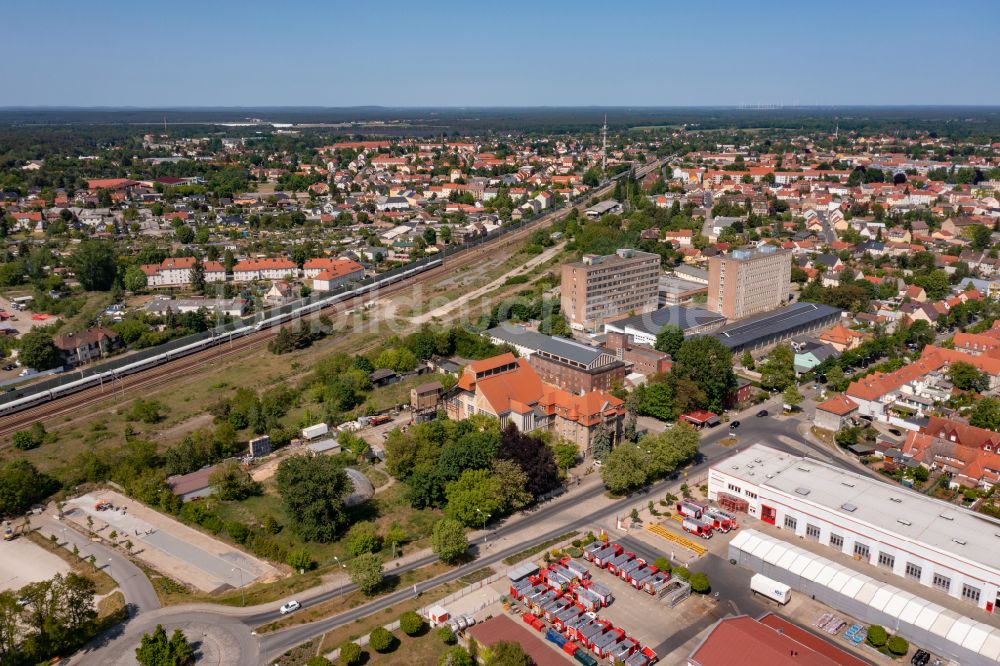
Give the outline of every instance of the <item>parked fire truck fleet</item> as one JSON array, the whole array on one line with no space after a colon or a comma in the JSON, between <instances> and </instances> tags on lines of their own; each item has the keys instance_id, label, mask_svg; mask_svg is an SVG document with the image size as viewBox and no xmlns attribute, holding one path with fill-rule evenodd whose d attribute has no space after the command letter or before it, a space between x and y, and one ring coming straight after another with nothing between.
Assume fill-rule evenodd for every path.
<instances>
[{"instance_id":1,"label":"parked fire truck fleet","mask_svg":"<svg viewBox=\"0 0 1000 666\"><path fill-rule=\"evenodd\" d=\"M739 527L735 516L721 509L711 507L689 500L684 500L676 504L677 513L682 517L681 526L685 531L705 539L711 538L715 529L724 533Z\"/></svg>"},{"instance_id":2,"label":"parked fire truck fleet","mask_svg":"<svg viewBox=\"0 0 1000 666\"><path fill-rule=\"evenodd\" d=\"M614 663L621 662L629 666L649 666L657 661L657 656L651 648L642 646L624 631L598 616L597 611L614 601L611 590L592 579L586 564L577 559L566 558L534 575L511 582L509 595L525 604L531 612L523 615L524 621L540 631L546 630L544 620L552 624L546 633L546 639L558 645L584 666L593 666L598 663L585 650L590 650L599 658ZM624 580L637 589L655 595L667 586L671 574L659 570L616 544L598 540L584 547L584 558Z\"/></svg>"}]
</instances>

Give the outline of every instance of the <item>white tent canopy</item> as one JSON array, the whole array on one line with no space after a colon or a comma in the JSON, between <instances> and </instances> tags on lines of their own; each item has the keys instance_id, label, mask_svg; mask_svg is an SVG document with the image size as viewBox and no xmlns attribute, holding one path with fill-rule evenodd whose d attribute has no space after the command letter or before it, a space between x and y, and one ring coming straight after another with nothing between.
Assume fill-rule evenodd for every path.
<instances>
[{"instance_id":1,"label":"white tent canopy","mask_svg":"<svg viewBox=\"0 0 1000 666\"><path fill-rule=\"evenodd\" d=\"M752 529L743 529L730 543L730 557L745 563L755 559L767 565L769 570L759 572L796 587L794 580L808 581L868 607L887 618L887 628L898 626L900 633L916 643L937 645L939 653L946 651L941 647L952 647L950 655L964 663L1000 664L1000 629L977 621L841 565L789 543ZM913 627L928 634L906 636L906 627ZM772 567L788 573L785 577L775 576ZM836 599L834 595L816 595Z\"/></svg>"}]
</instances>

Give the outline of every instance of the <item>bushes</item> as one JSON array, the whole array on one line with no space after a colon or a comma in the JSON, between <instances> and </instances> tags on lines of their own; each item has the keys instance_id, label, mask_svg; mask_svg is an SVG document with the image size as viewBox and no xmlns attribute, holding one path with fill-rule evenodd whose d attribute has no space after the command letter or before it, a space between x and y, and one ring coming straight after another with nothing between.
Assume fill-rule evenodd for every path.
<instances>
[{"instance_id":1,"label":"bushes","mask_svg":"<svg viewBox=\"0 0 1000 666\"><path fill-rule=\"evenodd\" d=\"M378 552L382 547L382 538L378 532L377 526L373 522L363 521L353 525L347 533L346 544L351 554L355 557L362 554Z\"/></svg>"},{"instance_id":2,"label":"bushes","mask_svg":"<svg viewBox=\"0 0 1000 666\"><path fill-rule=\"evenodd\" d=\"M447 645L453 645L457 642L457 638L451 628L445 625L438 628L436 633L438 638Z\"/></svg>"},{"instance_id":3,"label":"bushes","mask_svg":"<svg viewBox=\"0 0 1000 666\"><path fill-rule=\"evenodd\" d=\"M909 646L908 642L900 636L896 635L887 640L886 646L890 653L894 655L900 656L904 655L908 652Z\"/></svg>"},{"instance_id":4,"label":"bushes","mask_svg":"<svg viewBox=\"0 0 1000 666\"><path fill-rule=\"evenodd\" d=\"M236 543L243 544L249 539L251 532L250 528L246 525L238 521L230 521L225 524L226 531L229 535Z\"/></svg>"},{"instance_id":5,"label":"bushes","mask_svg":"<svg viewBox=\"0 0 1000 666\"><path fill-rule=\"evenodd\" d=\"M340 662L346 666L355 666L361 663L363 654L361 648L357 643L351 642L346 642L340 648Z\"/></svg>"},{"instance_id":6,"label":"bushes","mask_svg":"<svg viewBox=\"0 0 1000 666\"><path fill-rule=\"evenodd\" d=\"M46 441L47 434L43 425L39 422L35 422L29 430L20 431L14 434L12 441L14 447L19 450L28 450L36 448Z\"/></svg>"},{"instance_id":7,"label":"bushes","mask_svg":"<svg viewBox=\"0 0 1000 666\"><path fill-rule=\"evenodd\" d=\"M666 557L660 556L654 561L653 566L659 570L668 573L672 571L672 566Z\"/></svg>"},{"instance_id":8,"label":"bushes","mask_svg":"<svg viewBox=\"0 0 1000 666\"><path fill-rule=\"evenodd\" d=\"M880 625L873 624L869 626L867 634L867 642L874 647L879 648L886 645L888 638L885 628Z\"/></svg>"},{"instance_id":9,"label":"bushes","mask_svg":"<svg viewBox=\"0 0 1000 666\"><path fill-rule=\"evenodd\" d=\"M290 553L287 559L287 563L295 569L310 570L314 567L315 563L309 552L303 549L299 549Z\"/></svg>"},{"instance_id":10,"label":"bushes","mask_svg":"<svg viewBox=\"0 0 1000 666\"><path fill-rule=\"evenodd\" d=\"M379 627L372 631L369 637L369 645L376 651L382 653L388 652L395 648L396 640L394 635L383 627Z\"/></svg>"},{"instance_id":11,"label":"bushes","mask_svg":"<svg viewBox=\"0 0 1000 666\"><path fill-rule=\"evenodd\" d=\"M708 578L703 572L697 572L692 574L689 580L692 591L699 594L707 594L711 589L710 583Z\"/></svg>"},{"instance_id":12,"label":"bushes","mask_svg":"<svg viewBox=\"0 0 1000 666\"><path fill-rule=\"evenodd\" d=\"M128 414L129 419L144 422L142 423L153 424L159 422L163 417L163 407L157 400L152 400L136 399L133 404Z\"/></svg>"},{"instance_id":13,"label":"bushes","mask_svg":"<svg viewBox=\"0 0 1000 666\"><path fill-rule=\"evenodd\" d=\"M422 617L414 611L409 611L402 614L400 618L400 629L409 636L414 636L421 632L425 627L425 623Z\"/></svg>"}]
</instances>

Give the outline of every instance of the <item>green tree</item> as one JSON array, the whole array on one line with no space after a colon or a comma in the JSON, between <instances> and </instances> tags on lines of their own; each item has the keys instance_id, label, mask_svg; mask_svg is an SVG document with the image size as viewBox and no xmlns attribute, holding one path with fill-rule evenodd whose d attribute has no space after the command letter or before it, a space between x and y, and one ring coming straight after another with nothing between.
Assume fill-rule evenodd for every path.
<instances>
[{"instance_id":1,"label":"green tree","mask_svg":"<svg viewBox=\"0 0 1000 666\"><path fill-rule=\"evenodd\" d=\"M997 431L1000 431L1000 400L993 397L983 397L974 406L970 416L970 424L976 427Z\"/></svg>"},{"instance_id":2,"label":"green tree","mask_svg":"<svg viewBox=\"0 0 1000 666\"><path fill-rule=\"evenodd\" d=\"M804 399L804 398L797 386L794 383L787 386L783 393L783 402L793 408L797 407Z\"/></svg>"},{"instance_id":3,"label":"green tree","mask_svg":"<svg viewBox=\"0 0 1000 666\"><path fill-rule=\"evenodd\" d=\"M684 423L680 423L673 428L658 434L647 436L641 439L638 446L642 450L648 452L650 459L648 470L649 478L658 478L674 472L678 467L692 459L697 454L700 441L697 431L689 425Z\"/></svg>"},{"instance_id":4,"label":"green tree","mask_svg":"<svg viewBox=\"0 0 1000 666\"><path fill-rule=\"evenodd\" d=\"M142 637L139 647L135 651L136 661L143 666L184 666L194 663L195 653L184 635L179 629L175 631L169 640L162 625L158 624L153 632Z\"/></svg>"},{"instance_id":5,"label":"green tree","mask_svg":"<svg viewBox=\"0 0 1000 666\"><path fill-rule=\"evenodd\" d=\"M621 494L640 487L646 484L651 463L650 455L638 446L630 443L623 443L616 447L605 458L601 467L601 478L608 490L616 494Z\"/></svg>"},{"instance_id":6,"label":"green tree","mask_svg":"<svg viewBox=\"0 0 1000 666\"><path fill-rule=\"evenodd\" d=\"M952 363L948 370L948 376L955 387L965 391L971 391L979 393L986 391L989 387L989 380L986 374L980 371L970 363L960 361Z\"/></svg>"},{"instance_id":7,"label":"green tree","mask_svg":"<svg viewBox=\"0 0 1000 666\"><path fill-rule=\"evenodd\" d=\"M340 645L339 659L344 666L358 666L362 661L363 652L359 644L350 641Z\"/></svg>"},{"instance_id":8,"label":"green tree","mask_svg":"<svg viewBox=\"0 0 1000 666\"><path fill-rule=\"evenodd\" d=\"M77 247L69 263L73 270L76 277L84 288L90 291L109 291L114 283L117 272L117 258L113 244L107 241L85 240Z\"/></svg>"},{"instance_id":9,"label":"green tree","mask_svg":"<svg viewBox=\"0 0 1000 666\"><path fill-rule=\"evenodd\" d=\"M972 247L974 250L981 251L988 249L992 243L991 239L992 233L992 229L984 225L974 225L970 233L972 241Z\"/></svg>"},{"instance_id":10,"label":"green tree","mask_svg":"<svg viewBox=\"0 0 1000 666\"><path fill-rule=\"evenodd\" d=\"M200 259L197 259L192 267L190 276L192 289L199 294L204 294L206 286L205 269L203 264Z\"/></svg>"},{"instance_id":11,"label":"green tree","mask_svg":"<svg viewBox=\"0 0 1000 666\"><path fill-rule=\"evenodd\" d=\"M145 273L137 265L131 265L126 270L123 279L123 283L126 290L135 293L141 292L147 287L148 279Z\"/></svg>"},{"instance_id":12,"label":"green tree","mask_svg":"<svg viewBox=\"0 0 1000 666\"><path fill-rule=\"evenodd\" d=\"M886 647L889 651L891 653L898 656L903 656L909 651L909 643L902 637L898 635L893 635L886 643Z\"/></svg>"},{"instance_id":13,"label":"green tree","mask_svg":"<svg viewBox=\"0 0 1000 666\"><path fill-rule=\"evenodd\" d=\"M310 570L315 566L315 562L309 551L301 549L290 552L286 560L288 565L297 570Z\"/></svg>"},{"instance_id":14,"label":"green tree","mask_svg":"<svg viewBox=\"0 0 1000 666\"><path fill-rule=\"evenodd\" d=\"M15 459L0 463L0 516L9 516L22 513L32 505L40 501L58 489L59 485L56 480L38 471L36 467L26 460L22 459Z\"/></svg>"},{"instance_id":15,"label":"green tree","mask_svg":"<svg viewBox=\"0 0 1000 666\"><path fill-rule=\"evenodd\" d=\"M366 595L372 595L378 590L383 581L384 574L383 559L376 553L365 553L351 560L349 567L351 581Z\"/></svg>"},{"instance_id":16,"label":"green tree","mask_svg":"<svg viewBox=\"0 0 1000 666\"><path fill-rule=\"evenodd\" d=\"M723 410L727 396L736 386L736 378L733 369L731 352L716 338L709 336L698 336L683 342L676 355L672 374L691 380L704 394L706 408L719 412Z\"/></svg>"},{"instance_id":17,"label":"green tree","mask_svg":"<svg viewBox=\"0 0 1000 666\"><path fill-rule=\"evenodd\" d=\"M703 572L697 572L692 574L689 580L692 591L699 594L707 594L711 589L710 583L708 577Z\"/></svg>"},{"instance_id":18,"label":"green tree","mask_svg":"<svg viewBox=\"0 0 1000 666\"><path fill-rule=\"evenodd\" d=\"M476 666L477 663L466 649L461 646L454 646L441 655L436 666Z\"/></svg>"},{"instance_id":19,"label":"green tree","mask_svg":"<svg viewBox=\"0 0 1000 666\"><path fill-rule=\"evenodd\" d=\"M445 493L447 500L446 515L468 526L481 526L485 515L498 515L501 508L500 499L500 484L490 470L467 470L456 480L445 485Z\"/></svg>"},{"instance_id":20,"label":"green tree","mask_svg":"<svg viewBox=\"0 0 1000 666\"><path fill-rule=\"evenodd\" d=\"M794 354L790 346L782 344L775 347L769 352L766 363L761 368L761 384L765 389L782 391L795 381Z\"/></svg>"},{"instance_id":21,"label":"green tree","mask_svg":"<svg viewBox=\"0 0 1000 666\"><path fill-rule=\"evenodd\" d=\"M679 326L672 324L668 324L663 326L656 336L654 347L660 351L669 354L673 357L677 352L684 341L684 332Z\"/></svg>"},{"instance_id":22,"label":"green tree","mask_svg":"<svg viewBox=\"0 0 1000 666\"><path fill-rule=\"evenodd\" d=\"M552 450L558 466L564 472L575 464L579 454L579 450L576 444L561 439L552 444Z\"/></svg>"},{"instance_id":23,"label":"green tree","mask_svg":"<svg viewBox=\"0 0 1000 666\"><path fill-rule=\"evenodd\" d=\"M321 542L332 541L347 523L347 517L343 502L353 487L337 458L325 456L313 458L302 456L291 456L280 463L275 477L278 492L282 499L293 532L302 539Z\"/></svg>"},{"instance_id":24,"label":"green tree","mask_svg":"<svg viewBox=\"0 0 1000 666\"><path fill-rule=\"evenodd\" d=\"M752 354L749 350L745 350L742 355L741 360L741 365L745 368L752 371L755 367L755 362Z\"/></svg>"},{"instance_id":25,"label":"green tree","mask_svg":"<svg viewBox=\"0 0 1000 666\"><path fill-rule=\"evenodd\" d=\"M261 486L234 460L228 460L219 466L217 470L213 472L209 479L210 484L215 488L216 496L222 500L242 500L253 495L261 494Z\"/></svg>"},{"instance_id":26,"label":"green tree","mask_svg":"<svg viewBox=\"0 0 1000 666\"><path fill-rule=\"evenodd\" d=\"M443 518L434 524L431 538L432 552L446 562L451 563L464 556L468 549L468 542L462 524L450 518Z\"/></svg>"},{"instance_id":27,"label":"green tree","mask_svg":"<svg viewBox=\"0 0 1000 666\"><path fill-rule=\"evenodd\" d=\"M845 391L849 383L842 368L838 365L833 365L826 374L826 382L829 390L840 392Z\"/></svg>"},{"instance_id":28,"label":"green tree","mask_svg":"<svg viewBox=\"0 0 1000 666\"><path fill-rule=\"evenodd\" d=\"M487 656L484 662L484 666L531 666L533 662L529 656L524 651L518 643L510 641L498 641L489 647Z\"/></svg>"},{"instance_id":29,"label":"green tree","mask_svg":"<svg viewBox=\"0 0 1000 666\"><path fill-rule=\"evenodd\" d=\"M18 596L12 591L0 591L0 663L16 663L16 659L22 639L22 623L21 618L22 608L18 601Z\"/></svg>"},{"instance_id":30,"label":"green tree","mask_svg":"<svg viewBox=\"0 0 1000 666\"><path fill-rule=\"evenodd\" d=\"M390 651L393 649L396 641L395 636L389 631L383 627L378 627L369 634L369 645L376 651L382 653Z\"/></svg>"},{"instance_id":31,"label":"green tree","mask_svg":"<svg viewBox=\"0 0 1000 666\"><path fill-rule=\"evenodd\" d=\"M402 614L399 619L400 625L400 629L409 636L414 636L421 632L425 628L426 624L424 620L420 615L413 611L407 611Z\"/></svg>"},{"instance_id":32,"label":"green tree","mask_svg":"<svg viewBox=\"0 0 1000 666\"><path fill-rule=\"evenodd\" d=\"M57 367L62 363L61 354L54 344L52 335L40 329L33 329L23 335L19 343L18 358L24 366L42 371Z\"/></svg>"},{"instance_id":33,"label":"green tree","mask_svg":"<svg viewBox=\"0 0 1000 666\"><path fill-rule=\"evenodd\" d=\"M378 552L382 547L382 538L378 531L377 527L374 523L367 521L362 521L351 526L346 536L346 544L352 555L357 556L366 553L371 553Z\"/></svg>"},{"instance_id":34,"label":"green tree","mask_svg":"<svg viewBox=\"0 0 1000 666\"><path fill-rule=\"evenodd\" d=\"M866 639L868 643L874 647L879 648L885 645L888 639L888 635L884 627L880 625L874 624L869 626Z\"/></svg>"},{"instance_id":35,"label":"green tree","mask_svg":"<svg viewBox=\"0 0 1000 666\"><path fill-rule=\"evenodd\" d=\"M195 234L192 228L187 225L182 224L175 230L175 236L178 242L185 245L192 243L195 239Z\"/></svg>"}]
</instances>

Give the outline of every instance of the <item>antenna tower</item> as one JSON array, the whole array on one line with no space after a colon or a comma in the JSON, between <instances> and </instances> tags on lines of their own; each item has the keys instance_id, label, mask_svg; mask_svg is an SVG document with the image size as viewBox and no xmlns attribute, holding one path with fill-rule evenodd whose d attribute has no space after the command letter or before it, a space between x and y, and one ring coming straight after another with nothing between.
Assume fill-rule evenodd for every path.
<instances>
[{"instance_id":1,"label":"antenna tower","mask_svg":"<svg viewBox=\"0 0 1000 666\"><path fill-rule=\"evenodd\" d=\"M606 172L607 144L607 119L605 113L604 122L602 129L602 171Z\"/></svg>"}]
</instances>

